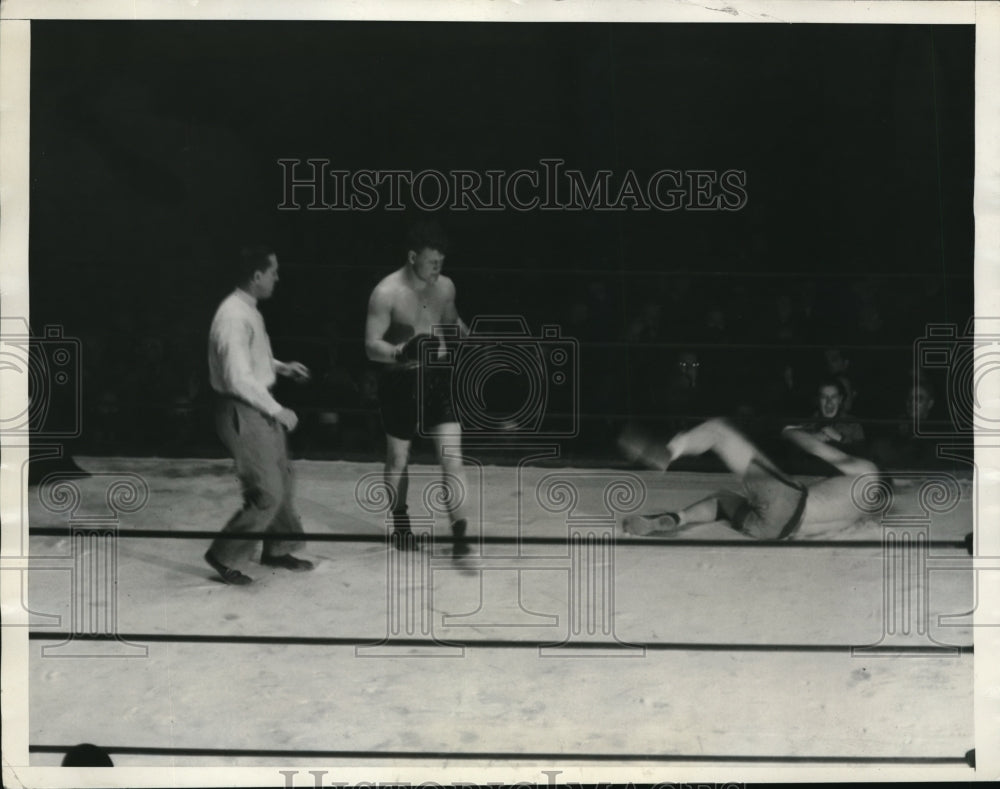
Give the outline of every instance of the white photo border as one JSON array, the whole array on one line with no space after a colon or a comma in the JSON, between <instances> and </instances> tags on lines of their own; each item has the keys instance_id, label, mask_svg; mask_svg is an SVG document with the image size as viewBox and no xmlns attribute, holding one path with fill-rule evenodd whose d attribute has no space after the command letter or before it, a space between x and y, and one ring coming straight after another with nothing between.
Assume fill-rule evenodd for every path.
<instances>
[{"instance_id":1,"label":"white photo border","mask_svg":"<svg viewBox=\"0 0 1000 789\"><path fill-rule=\"evenodd\" d=\"M975 197L975 314L1000 315L1000 89L1000 2L818 2L794 0L683 2L518 0L458 2L396 0L368 3L345 0L153 0L137 1L8 0L0 9L0 310L7 316L28 316L28 189L31 20L62 19L195 20L348 20L546 22L572 21L783 24L792 23L975 25L976 33ZM837 768L796 765L664 765L622 762L581 766L527 763L375 766L344 768L298 768L304 777L309 769L330 769L327 779L353 784L394 782L485 783L655 782L667 775L672 782L997 780L1000 776L1000 629L978 627L975 640L975 735L977 768L864 766ZM133 786L284 786L280 765L263 768L114 768L106 770L31 767L28 755L28 628L2 627L2 634L3 780L10 787ZM27 442L1 435L3 453L0 480L3 570L0 579L4 618L19 615L7 602L20 599L21 576L15 559L26 542L28 525L21 516L25 492L20 471L28 455ZM979 556L1000 557L999 445L976 436L979 496L975 522ZM1000 573L979 571L977 623L1000 622ZM3 376L2 397L27 405L27 386L22 376ZM1000 396L995 387L977 394L996 402Z\"/></svg>"}]
</instances>

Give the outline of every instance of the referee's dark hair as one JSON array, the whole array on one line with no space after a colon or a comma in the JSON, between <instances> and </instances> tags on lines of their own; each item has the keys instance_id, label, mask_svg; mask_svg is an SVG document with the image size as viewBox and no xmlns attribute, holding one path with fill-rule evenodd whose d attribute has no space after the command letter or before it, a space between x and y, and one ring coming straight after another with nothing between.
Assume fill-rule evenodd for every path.
<instances>
[{"instance_id":1,"label":"referee's dark hair","mask_svg":"<svg viewBox=\"0 0 1000 789\"><path fill-rule=\"evenodd\" d=\"M272 247L260 244L246 245L241 248L234 263L233 275L237 285L244 285L252 280L256 272L267 270L271 263L271 256L276 253Z\"/></svg>"}]
</instances>

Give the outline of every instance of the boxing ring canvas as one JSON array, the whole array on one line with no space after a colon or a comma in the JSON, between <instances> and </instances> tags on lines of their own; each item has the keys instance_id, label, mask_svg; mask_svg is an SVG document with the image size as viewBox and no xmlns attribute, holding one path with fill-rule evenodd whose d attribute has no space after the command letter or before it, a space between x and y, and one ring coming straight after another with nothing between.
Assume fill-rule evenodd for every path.
<instances>
[{"instance_id":1,"label":"boxing ring canvas","mask_svg":"<svg viewBox=\"0 0 1000 789\"><path fill-rule=\"evenodd\" d=\"M78 3L10 0L0 6L0 462L4 779L7 786L338 786L699 781L996 780L998 765L1000 611L996 485L1000 412L995 373L1000 259L996 141L1000 136L1000 5L994 2L821 3L489 2L458 4L252 3L240 12L224 0ZM453 242L445 265L464 322L501 320L520 327L510 344L538 364L545 395L524 409L513 395L539 392L516 375L467 376L460 401L492 404L486 423L463 421L464 487L473 558L456 562L441 472L424 445L410 466L409 511L417 552L392 545L376 372L365 345L365 314L372 288L406 261L398 247L412 217L440 219ZM719 414L745 421L778 444L782 428L815 417L807 379L832 351L850 359L865 428L921 441L942 465L891 465L886 479L865 475L851 492L861 520L803 527L788 541L753 540L716 520L669 539L625 533L624 516L672 512L741 481L707 461L654 472L620 451L626 423L660 434ZM203 558L240 502L240 487L215 433L205 346L214 309L233 287L222 267L244 243L274 245L282 280L261 311L276 356L314 371L308 386L278 381L274 397L301 417L290 439L309 573L249 564L250 586L226 586ZM61 767L72 746L90 742L107 750L115 770ZM936 386L937 419L907 411L899 384ZM777 466L805 484L812 476L774 456ZM463 347L503 346L483 330Z\"/></svg>"},{"instance_id":2,"label":"boxing ring canvas","mask_svg":"<svg viewBox=\"0 0 1000 789\"><path fill-rule=\"evenodd\" d=\"M615 527L622 513L694 499L735 481L719 474L470 465L468 490L483 523L480 567L455 567L443 545L408 554L387 548L385 522L368 488L382 477L378 464L297 462L300 508L306 532L337 540L309 543L304 553L319 564L309 575L256 567L257 583L245 589L224 586L203 562L204 539L128 538L130 531L196 532L224 520L238 492L228 461L80 458L86 479L55 474L29 497L32 528L72 526L77 537L33 536L31 552L52 566L32 573L27 597L36 623L31 671L31 743L48 747L93 740L139 752L116 755L117 765L265 765L315 763L314 753L333 764L374 764L386 759L590 760L597 757L675 761L901 760L952 763L973 743L972 579L963 542L972 515L971 485L940 514L913 507L902 521L873 517L853 528L801 534L795 542L761 544L735 535L722 524L707 524L682 541L632 539ZM417 535L438 533L448 523L433 509L439 470L417 466L411 480L412 517ZM137 491L98 524L93 515L132 483ZM38 764L57 763L60 754L38 752ZM111 565L117 568L115 586L106 586ZM94 633L116 636L104 641L87 640Z\"/></svg>"}]
</instances>

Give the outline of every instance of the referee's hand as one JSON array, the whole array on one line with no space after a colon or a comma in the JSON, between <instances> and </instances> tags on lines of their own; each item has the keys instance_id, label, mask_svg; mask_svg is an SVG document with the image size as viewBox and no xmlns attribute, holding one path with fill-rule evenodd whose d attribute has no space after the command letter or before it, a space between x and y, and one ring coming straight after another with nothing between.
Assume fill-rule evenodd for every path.
<instances>
[{"instance_id":1,"label":"referee's hand","mask_svg":"<svg viewBox=\"0 0 1000 789\"><path fill-rule=\"evenodd\" d=\"M283 408L275 417L278 422L289 432L295 431L298 423L298 418L294 411L287 408Z\"/></svg>"},{"instance_id":2,"label":"referee's hand","mask_svg":"<svg viewBox=\"0 0 1000 789\"><path fill-rule=\"evenodd\" d=\"M306 366L299 362L290 362L286 364L286 375L297 383L307 383L311 378L310 372Z\"/></svg>"}]
</instances>

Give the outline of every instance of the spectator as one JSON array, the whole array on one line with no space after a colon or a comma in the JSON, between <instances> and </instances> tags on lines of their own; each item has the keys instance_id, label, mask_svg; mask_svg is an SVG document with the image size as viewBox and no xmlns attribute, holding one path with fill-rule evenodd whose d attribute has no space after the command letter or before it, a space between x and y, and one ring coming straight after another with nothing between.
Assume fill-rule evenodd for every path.
<instances>
[{"instance_id":1,"label":"spectator","mask_svg":"<svg viewBox=\"0 0 1000 789\"><path fill-rule=\"evenodd\" d=\"M116 391L110 387L102 390L96 405L93 431L90 433L94 449L100 452L115 452L121 448L121 423L122 409L120 400Z\"/></svg>"},{"instance_id":2,"label":"spectator","mask_svg":"<svg viewBox=\"0 0 1000 789\"><path fill-rule=\"evenodd\" d=\"M590 334L583 336L588 339L600 339L607 338L617 335L617 329L612 333L606 327L617 327L622 325L623 319L618 307L619 299L612 299L607 282L601 279L595 279L589 283L587 294L588 313L591 321Z\"/></svg>"},{"instance_id":3,"label":"spectator","mask_svg":"<svg viewBox=\"0 0 1000 789\"><path fill-rule=\"evenodd\" d=\"M821 379L816 391L817 408L813 415L813 423L791 426L797 428L823 442L828 443L849 455L862 455L865 436L862 426L844 411L843 405L845 398L845 393L840 382L834 378Z\"/></svg>"},{"instance_id":4,"label":"spectator","mask_svg":"<svg viewBox=\"0 0 1000 789\"><path fill-rule=\"evenodd\" d=\"M360 387L348 371L340 362L340 342L335 336L328 336L326 369L320 380L320 401L318 411L318 428L325 447L340 446L344 439L346 423L350 421L350 413L360 407L361 403Z\"/></svg>"},{"instance_id":5,"label":"spectator","mask_svg":"<svg viewBox=\"0 0 1000 789\"><path fill-rule=\"evenodd\" d=\"M718 303L712 303L703 315L701 341L714 344L725 344L730 342L727 314L723 306Z\"/></svg>"},{"instance_id":6,"label":"spectator","mask_svg":"<svg viewBox=\"0 0 1000 789\"><path fill-rule=\"evenodd\" d=\"M793 419L811 405L811 394L803 385L802 360L786 351L774 357L770 363L768 379L765 392L767 413L776 417L782 417L786 420Z\"/></svg>"},{"instance_id":7,"label":"spectator","mask_svg":"<svg viewBox=\"0 0 1000 789\"><path fill-rule=\"evenodd\" d=\"M922 380L912 384L907 388L896 424L888 431L874 440L872 450L875 461L881 466L887 469L920 469L933 467L939 464L936 454L937 442L932 439L927 441L918 434L921 423L925 425L934 418L934 390L929 382Z\"/></svg>"},{"instance_id":8,"label":"spectator","mask_svg":"<svg viewBox=\"0 0 1000 789\"><path fill-rule=\"evenodd\" d=\"M90 743L82 743L71 748L67 751L61 763L62 767L113 767L114 763L105 749Z\"/></svg>"},{"instance_id":9,"label":"spectator","mask_svg":"<svg viewBox=\"0 0 1000 789\"><path fill-rule=\"evenodd\" d=\"M663 288L663 313L665 317L663 321L664 332L671 340L694 341L703 341L699 336L698 317L702 312L700 298L700 290L695 287L691 277L680 275L669 278Z\"/></svg>"},{"instance_id":10,"label":"spectator","mask_svg":"<svg viewBox=\"0 0 1000 789\"><path fill-rule=\"evenodd\" d=\"M880 305L878 282L870 277L854 282L853 290L856 300L856 328L860 341L865 342L880 338L884 332L884 325Z\"/></svg>"},{"instance_id":11,"label":"spectator","mask_svg":"<svg viewBox=\"0 0 1000 789\"><path fill-rule=\"evenodd\" d=\"M704 416L719 410L721 398L715 384L712 370L703 367L702 356L695 350L682 350L677 354L664 390L659 398L660 410L672 417L671 428L674 432L690 428L701 421Z\"/></svg>"},{"instance_id":12,"label":"spectator","mask_svg":"<svg viewBox=\"0 0 1000 789\"><path fill-rule=\"evenodd\" d=\"M826 349L824 353L825 363L825 375L835 379L839 382L844 393L844 400L842 406L843 414L853 413L858 392L855 387L849 371L851 360L840 347L831 347Z\"/></svg>"},{"instance_id":13,"label":"spectator","mask_svg":"<svg viewBox=\"0 0 1000 789\"><path fill-rule=\"evenodd\" d=\"M165 423L167 428L164 446L172 451L182 453L198 440L198 408L202 393L202 383L198 371L189 366L185 369L178 366L177 379L169 404L165 406L167 412Z\"/></svg>"},{"instance_id":14,"label":"spectator","mask_svg":"<svg viewBox=\"0 0 1000 789\"><path fill-rule=\"evenodd\" d=\"M658 411L661 405L664 389L668 384L669 376L667 357L668 352L660 345L667 333L662 322L662 309L660 303L646 298L626 328L625 340L631 345L627 353L628 364L634 373L630 382L631 408L642 412Z\"/></svg>"},{"instance_id":15,"label":"spectator","mask_svg":"<svg viewBox=\"0 0 1000 789\"><path fill-rule=\"evenodd\" d=\"M795 319L793 302L791 296L786 292L779 292L772 298L773 311L767 320L767 325L763 332L763 339L774 342L779 342L784 344L791 343L798 339L798 333Z\"/></svg>"},{"instance_id":16,"label":"spectator","mask_svg":"<svg viewBox=\"0 0 1000 789\"><path fill-rule=\"evenodd\" d=\"M592 339L589 335L592 328L589 305L584 295L579 295L571 301L564 319L564 324L567 336L580 340Z\"/></svg>"},{"instance_id":17,"label":"spectator","mask_svg":"<svg viewBox=\"0 0 1000 789\"><path fill-rule=\"evenodd\" d=\"M626 338L628 342L633 343L655 342L663 338L662 311L661 305L651 300L647 300L642 305L637 313L628 326Z\"/></svg>"},{"instance_id":18,"label":"spectator","mask_svg":"<svg viewBox=\"0 0 1000 789\"><path fill-rule=\"evenodd\" d=\"M796 291L795 322L795 335L801 342L814 342L817 336L816 315L816 307L819 289L816 280L808 279L801 282Z\"/></svg>"}]
</instances>

